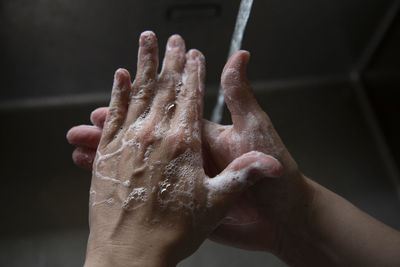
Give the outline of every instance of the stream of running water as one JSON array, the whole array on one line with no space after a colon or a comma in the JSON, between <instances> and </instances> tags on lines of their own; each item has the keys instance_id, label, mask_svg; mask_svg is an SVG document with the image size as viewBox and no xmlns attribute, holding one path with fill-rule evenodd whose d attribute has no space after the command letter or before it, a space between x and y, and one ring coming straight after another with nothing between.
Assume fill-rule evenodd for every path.
<instances>
[{"instance_id":1,"label":"stream of running water","mask_svg":"<svg viewBox=\"0 0 400 267\"><path fill-rule=\"evenodd\" d=\"M241 0L241 1L237 17L233 35L232 38L228 58L234 53L240 49L243 37L244 32L250 13L253 2L253 0ZM222 119L223 113L224 103L224 99L221 87L219 89L217 102L214 108L211 119L213 122L220 123Z\"/></svg>"}]
</instances>

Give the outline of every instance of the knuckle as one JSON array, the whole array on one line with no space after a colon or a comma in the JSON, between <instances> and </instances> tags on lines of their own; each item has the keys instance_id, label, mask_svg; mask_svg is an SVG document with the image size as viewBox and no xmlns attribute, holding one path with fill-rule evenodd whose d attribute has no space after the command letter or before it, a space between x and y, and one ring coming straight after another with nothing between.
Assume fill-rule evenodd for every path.
<instances>
[{"instance_id":1,"label":"knuckle","mask_svg":"<svg viewBox=\"0 0 400 267\"><path fill-rule=\"evenodd\" d=\"M149 123L145 125L140 129L140 130L136 132L136 138L137 142L146 147L154 143L155 141L155 137L154 132L155 128L154 124Z\"/></svg>"},{"instance_id":2,"label":"knuckle","mask_svg":"<svg viewBox=\"0 0 400 267\"><path fill-rule=\"evenodd\" d=\"M184 152L188 146L188 141L189 137L188 134L183 131L179 129L171 132L168 137L168 142L175 151L176 152L181 153L179 152Z\"/></svg>"},{"instance_id":3,"label":"knuckle","mask_svg":"<svg viewBox=\"0 0 400 267\"><path fill-rule=\"evenodd\" d=\"M174 153L178 154L182 153L188 149L189 148L193 150L194 151L201 151L201 141L199 137L193 131L188 128L179 128L176 130L174 130L169 134L168 139L168 144L173 148L174 152Z\"/></svg>"},{"instance_id":4,"label":"knuckle","mask_svg":"<svg viewBox=\"0 0 400 267\"><path fill-rule=\"evenodd\" d=\"M132 92L130 96L131 100L150 100L153 96L155 87L154 80L155 79L150 78L146 76L147 77L139 77L134 81Z\"/></svg>"}]
</instances>

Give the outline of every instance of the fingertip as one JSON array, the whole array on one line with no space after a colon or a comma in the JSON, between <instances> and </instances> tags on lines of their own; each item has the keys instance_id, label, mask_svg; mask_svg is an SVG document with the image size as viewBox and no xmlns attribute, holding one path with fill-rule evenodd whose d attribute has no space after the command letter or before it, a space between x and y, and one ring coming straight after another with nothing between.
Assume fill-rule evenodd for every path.
<instances>
[{"instance_id":1,"label":"fingertip","mask_svg":"<svg viewBox=\"0 0 400 267\"><path fill-rule=\"evenodd\" d=\"M75 164L80 167L88 170L92 169L94 159L96 151L94 150L83 148L78 147L78 148L75 149L72 154L72 159Z\"/></svg>"},{"instance_id":2,"label":"fingertip","mask_svg":"<svg viewBox=\"0 0 400 267\"><path fill-rule=\"evenodd\" d=\"M278 178L282 175L284 170L283 166L280 162L280 161L273 157L274 156L263 154L265 153L257 152L261 154L262 155L259 155L257 168L264 174L264 176L271 178Z\"/></svg>"},{"instance_id":3,"label":"fingertip","mask_svg":"<svg viewBox=\"0 0 400 267\"><path fill-rule=\"evenodd\" d=\"M240 57L242 61L241 66L242 73L245 74L245 73L247 69L248 64L250 60L251 55L249 51L243 50L239 50L241 51L238 51Z\"/></svg>"},{"instance_id":4,"label":"fingertip","mask_svg":"<svg viewBox=\"0 0 400 267\"><path fill-rule=\"evenodd\" d=\"M108 107L102 107L95 109L90 115L90 120L92 123L94 125L100 128L103 128L105 120L107 115Z\"/></svg>"},{"instance_id":5,"label":"fingertip","mask_svg":"<svg viewBox=\"0 0 400 267\"><path fill-rule=\"evenodd\" d=\"M129 72L125 69L120 68L116 70L114 74L114 78L113 91L119 92L120 91L128 91L130 88L130 76ZM123 95L126 96L126 94Z\"/></svg>"},{"instance_id":6,"label":"fingertip","mask_svg":"<svg viewBox=\"0 0 400 267\"><path fill-rule=\"evenodd\" d=\"M255 174L258 173L264 176L272 178L276 178L281 176L283 172L283 167L281 163L277 159L272 156L256 151L252 151L247 153L236 159L231 163L230 168L233 171L238 171L246 169Z\"/></svg>"},{"instance_id":7,"label":"fingertip","mask_svg":"<svg viewBox=\"0 0 400 267\"><path fill-rule=\"evenodd\" d=\"M223 71L221 78L221 83L224 84L231 84L240 85L236 83L241 80L241 79L246 80L246 71L248 63L250 59L250 54L248 51L244 50L240 50L236 52L229 58L229 59L224 68ZM232 81L233 83L230 82Z\"/></svg>"},{"instance_id":8,"label":"fingertip","mask_svg":"<svg viewBox=\"0 0 400 267\"><path fill-rule=\"evenodd\" d=\"M69 144L73 144L74 136L76 129L79 126L75 126L70 129L68 131L66 135L66 138Z\"/></svg>"},{"instance_id":9,"label":"fingertip","mask_svg":"<svg viewBox=\"0 0 400 267\"><path fill-rule=\"evenodd\" d=\"M251 56L251 53L249 51L245 50L240 50L235 53L237 53L244 59L247 61L246 63L248 62Z\"/></svg>"},{"instance_id":10,"label":"fingertip","mask_svg":"<svg viewBox=\"0 0 400 267\"><path fill-rule=\"evenodd\" d=\"M154 32L149 30L141 33L139 40L139 45L143 47L147 46L151 46L155 44L157 42L157 38Z\"/></svg>"},{"instance_id":11,"label":"fingertip","mask_svg":"<svg viewBox=\"0 0 400 267\"><path fill-rule=\"evenodd\" d=\"M204 62L205 61L205 57L204 56L199 50L195 49L191 49L187 52L186 56L188 60L199 60Z\"/></svg>"},{"instance_id":12,"label":"fingertip","mask_svg":"<svg viewBox=\"0 0 400 267\"><path fill-rule=\"evenodd\" d=\"M185 64L186 59L185 57L186 49L185 42L181 36L177 34L173 34L175 35L170 36L167 42L165 54L164 58L161 72L159 76L161 80L168 80L171 75L175 76L177 72L179 75L183 71Z\"/></svg>"},{"instance_id":13,"label":"fingertip","mask_svg":"<svg viewBox=\"0 0 400 267\"><path fill-rule=\"evenodd\" d=\"M118 80L123 80L121 81L129 80L130 82L130 75L129 71L123 68L118 68L115 72L115 78Z\"/></svg>"},{"instance_id":14,"label":"fingertip","mask_svg":"<svg viewBox=\"0 0 400 267\"><path fill-rule=\"evenodd\" d=\"M96 126L88 125L78 125L80 126L75 126L70 129L67 133L66 137L68 142L72 145L76 146L77 147L86 147L92 149L96 149L98 145L101 138L102 132L103 131Z\"/></svg>"},{"instance_id":15,"label":"fingertip","mask_svg":"<svg viewBox=\"0 0 400 267\"><path fill-rule=\"evenodd\" d=\"M248 63L250 59L250 52L246 50L241 50L237 51L231 56L233 65L234 63L238 64L242 66L247 66Z\"/></svg>"},{"instance_id":16,"label":"fingertip","mask_svg":"<svg viewBox=\"0 0 400 267\"><path fill-rule=\"evenodd\" d=\"M171 34L170 38L179 38L183 39L181 35L176 33L172 35Z\"/></svg>"},{"instance_id":17,"label":"fingertip","mask_svg":"<svg viewBox=\"0 0 400 267\"><path fill-rule=\"evenodd\" d=\"M199 79L201 91L203 91L205 75L205 59L204 55L198 50L196 49L192 49L187 52L186 57L186 66L189 66L189 70L192 71L196 71L199 75L200 81Z\"/></svg>"},{"instance_id":18,"label":"fingertip","mask_svg":"<svg viewBox=\"0 0 400 267\"><path fill-rule=\"evenodd\" d=\"M158 65L158 43L156 35L151 31L145 31L140 35L139 42L139 47L137 63L137 70L134 85L135 83L139 84L155 79L157 71Z\"/></svg>"},{"instance_id":19,"label":"fingertip","mask_svg":"<svg viewBox=\"0 0 400 267\"><path fill-rule=\"evenodd\" d=\"M185 48L185 43L182 37L178 34L173 34L175 35L170 36L167 42L167 50L174 48Z\"/></svg>"}]
</instances>

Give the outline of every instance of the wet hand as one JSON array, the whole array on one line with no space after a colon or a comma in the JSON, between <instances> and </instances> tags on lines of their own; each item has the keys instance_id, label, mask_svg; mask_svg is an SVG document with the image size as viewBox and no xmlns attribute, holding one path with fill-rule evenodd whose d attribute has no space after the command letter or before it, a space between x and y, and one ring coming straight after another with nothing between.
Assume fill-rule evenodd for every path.
<instances>
[{"instance_id":1,"label":"wet hand","mask_svg":"<svg viewBox=\"0 0 400 267\"><path fill-rule=\"evenodd\" d=\"M260 108L253 96L251 87L246 77L246 68L249 58L249 52L239 51L232 56L225 66L221 81L225 100L232 116L233 125L224 126L203 120L203 159L206 173L211 176L219 173L235 158L250 151L255 150L272 155L281 161L284 167L284 173L282 179L276 180L264 180L248 190L235 204L223 222L216 230L213 236L214 240L243 248L275 251L279 244L281 238L279 232L284 231L281 227L290 227L290 221L302 220L301 210L303 206L307 206L313 194L308 187L296 164L282 142L267 114ZM78 147L73 154L73 158L76 164L83 167L91 168L93 156L101 133L107 108L95 109L91 116L94 126L78 126L71 129L69 133L69 141ZM260 229L268 235L266 236L260 235Z\"/></svg>"},{"instance_id":2,"label":"wet hand","mask_svg":"<svg viewBox=\"0 0 400 267\"><path fill-rule=\"evenodd\" d=\"M259 152L249 152L235 159L216 177L210 178L205 174L202 149L202 116L205 67L204 58L198 50L191 50L186 53L184 42L181 37L174 35L169 39L163 66L161 73L157 76L158 58L157 40L152 32L144 32L140 38L137 73L135 80L131 85L129 72L122 69L116 71L110 105L101 135L93 165L93 173L90 194L90 233L87 253L86 266L173 266L186 257L193 253L217 226L231 206L244 190L262 178L281 176L282 166L276 159ZM98 141L93 137L93 144Z\"/></svg>"}]
</instances>

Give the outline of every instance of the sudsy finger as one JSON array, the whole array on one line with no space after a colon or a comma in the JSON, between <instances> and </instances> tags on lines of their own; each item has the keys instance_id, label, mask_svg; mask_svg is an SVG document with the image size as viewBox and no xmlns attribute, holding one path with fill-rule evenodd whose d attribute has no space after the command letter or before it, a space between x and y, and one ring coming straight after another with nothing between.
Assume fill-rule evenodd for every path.
<instances>
[{"instance_id":1,"label":"sudsy finger","mask_svg":"<svg viewBox=\"0 0 400 267\"><path fill-rule=\"evenodd\" d=\"M115 135L120 129L125 121L129 102L129 97L131 88L130 75L128 71L124 69L118 69L115 74L114 78L114 82L112 92L109 108L106 118L105 124L103 131L100 143L105 145L112 141Z\"/></svg>"},{"instance_id":2,"label":"sudsy finger","mask_svg":"<svg viewBox=\"0 0 400 267\"><path fill-rule=\"evenodd\" d=\"M245 129L249 121L249 117L253 114L261 112L261 110L253 95L252 89L246 75L247 66L250 56L249 52L241 50L237 52L230 57L224 68L221 78L221 85L223 92L225 101L231 114L233 124L235 128L241 129Z\"/></svg>"},{"instance_id":3,"label":"sudsy finger","mask_svg":"<svg viewBox=\"0 0 400 267\"><path fill-rule=\"evenodd\" d=\"M181 36L175 34L170 37L167 44L163 66L161 73L158 79L159 85L157 88L157 92L152 107L152 119L157 122L161 121L165 118L169 118L166 122L169 124L169 119L174 113L176 93L182 85L182 75L186 61L185 54L186 50L184 41Z\"/></svg>"},{"instance_id":4,"label":"sudsy finger","mask_svg":"<svg viewBox=\"0 0 400 267\"><path fill-rule=\"evenodd\" d=\"M67 139L69 143L77 147L85 147L95 149L97 149L101 136L102 132L102 130L96 126L86 125L79 125L81 126L76 126L70 129L67 134Z\"/></svg>"},{"instance_id":5,"label":"sudsy finger","mask_svg":"<svg viewBox=\"0 0 400 267\"><path fill-rule=\"evenodd\" d=\"M163 81L174 77L170 77L179 75L183 72L186 59L185 56L186 50L184 41L180 35L176 34L171 36L168 40L165 53L165 57L163 62L163 66L160 75L159 80Z\"/></svg>"},{"instance_id":6,"label":"sudsy finger","mask_svg":"<svg viewBox=\"0 0 400 267\"><path fill-rule=\"evenodd\" d=\"M173 125L178 128L186 128L195 132L200 131L200 125L202 118L204 89L205 69L205 59L200 51L193 49L187 53L184 74L183 87L177 97L177 107L173 121Z\"/></svg>"},{"instance_id":7,"label":"sudsy finger","mask_svg":"<svg viewBox=\"0 0 400 267\"><path fill-rule=\"evenodd\" d=\"M93 124L101 129L103 128L106 117L108 111L108 107L102 107L98 108L93 111L92 112L90 116L90 120Z\"/></svg>"},{"instance_id":8,"label":"sudsy finger","mask_svg":"<svg viewBox=\"0 0 400 267\"><path fill-rule=\"evenodd\" d=\"M132 88L131 98L127 123L131 124L148 109L149 106L153 99L155 88L158 65L158 42L155 34L150 31L145 31L140 35L136 77L133 83Z\"/></svg>"}]
</instances>

